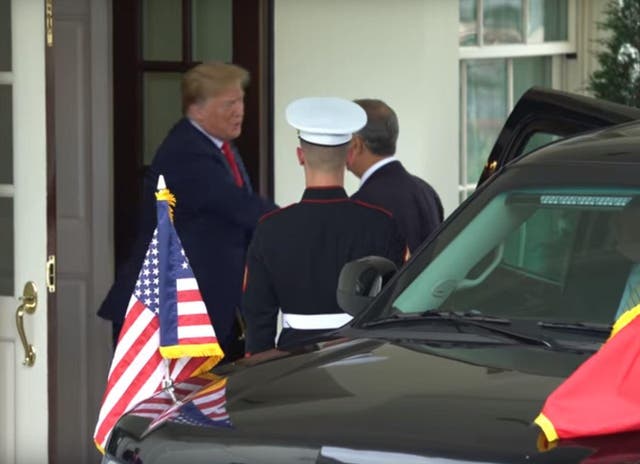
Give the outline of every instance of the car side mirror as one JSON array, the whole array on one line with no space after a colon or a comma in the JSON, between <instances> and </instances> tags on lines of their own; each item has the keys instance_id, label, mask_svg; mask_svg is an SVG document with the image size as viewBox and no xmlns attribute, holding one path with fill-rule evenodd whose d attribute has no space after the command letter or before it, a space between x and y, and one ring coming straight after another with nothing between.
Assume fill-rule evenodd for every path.
<instances>
[{"instance_id":1,"label":"car side mirror","mask_svg":"<svg viewBox=\"0 0 640 464\"><path fill-rule=\"evenodd\" d=\"M340 272L336 294L338 304L343 311L353 316L358 315L371 302L397 270L396 265L389 259L377 256L368 256L345 264Z\"/></svg>"}]
</instances>

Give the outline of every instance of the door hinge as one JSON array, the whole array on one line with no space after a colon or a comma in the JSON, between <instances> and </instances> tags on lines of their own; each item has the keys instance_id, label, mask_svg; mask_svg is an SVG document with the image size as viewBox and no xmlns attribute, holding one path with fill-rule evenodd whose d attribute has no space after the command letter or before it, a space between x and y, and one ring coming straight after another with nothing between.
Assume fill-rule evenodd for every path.
<instances>
[{"instance_id":1,"label":"door hinge","mask_svg":"<svg viewBox=\"0 0 640 464\"><path fill-rule=\"evenodd\" d=\"M46 40L46 44L49 48L53 46L53 0L46 0L45 5L45 20Z\"/></svg>"},{"instance_id":2,"label":"door hinge","mask_svg":"<svg viewBox=\"0 0 640 464\"><path fill-rule=\"evenodd\" d=\"M55 255L49 255L46 265L46 282L47 288L49 293L55 293L56 289L56 260Z\"/></svg>"}]
</instances>

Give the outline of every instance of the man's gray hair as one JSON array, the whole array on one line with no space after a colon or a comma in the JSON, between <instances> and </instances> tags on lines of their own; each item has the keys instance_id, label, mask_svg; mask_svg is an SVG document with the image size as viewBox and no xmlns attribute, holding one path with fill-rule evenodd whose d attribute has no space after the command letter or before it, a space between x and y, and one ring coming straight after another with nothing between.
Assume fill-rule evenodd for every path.
<instances>
[{"instance_id":1,"label":"man's gray hair","mask_svg":"<svg viewBox=\"0 0 640 464\"><path fill-rule=\"evenodd\" d=\"M395 154L396 150L396 145L399 133L399 125L397 116L393 109L381 100L375 99L358 99L353 101L362 107L367 114L367 124L359 131L356 134L361 137L369 150L374 154L382 156L391 156Z\"/></svg>"}]
</instances>

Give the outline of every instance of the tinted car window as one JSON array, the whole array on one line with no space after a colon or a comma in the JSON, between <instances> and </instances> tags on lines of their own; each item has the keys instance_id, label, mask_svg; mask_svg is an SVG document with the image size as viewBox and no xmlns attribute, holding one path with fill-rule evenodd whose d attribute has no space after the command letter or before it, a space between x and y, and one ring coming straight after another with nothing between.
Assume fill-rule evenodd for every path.
<instances>
[{"instance_id":1,"label":"tinted car window","mask_svg":"<svg viewBox=\"0 0 640 464\"><path fill-rule=\"evenodd\" d=\"M536 149L553 142L561 139L563 137L561 135L544 132L535 132L529 139L526 144L522 150L522 154L526 154Z\"/></svg>"},{"instance_id":2,"label":"tinted car window","mask_svg":"<svg viewBox=\"0 0 640 464\"><path fill-rule=\"evenodd\" d=\"M640 192L628 190L577 189L510 191L497 195L453 237L446 243L434 243L434 257L394 298L389 308L401 314L413 314L428 311L452 311L506 317L510 319L528 319L550 321L575 321L608 324L613 321L632 263L630 259L617 250L614 226L616 217L624 213L625 207Z\"/></svg>"}]
</instances>

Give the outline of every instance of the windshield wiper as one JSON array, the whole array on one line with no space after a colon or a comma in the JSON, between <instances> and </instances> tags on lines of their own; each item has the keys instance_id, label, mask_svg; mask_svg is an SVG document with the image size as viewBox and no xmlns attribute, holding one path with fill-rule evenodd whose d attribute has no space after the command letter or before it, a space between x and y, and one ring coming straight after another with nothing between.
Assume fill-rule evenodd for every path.
<instances>
[{"instance_id":1,"label":"windshield wiper","mask_svg":"<svg viewBox=\"0 0 640 464\"><path fill-rule=\"evenodd\" d=\"M511 320L507 319L483 315L478 311L473 310L465 313L461 313L450 311L442 311L438 312L430 311L423 313L423 317L427 317L431 315L445 319L451 319L452 321L459 322L477 327L483 328L494 333L501 334L528 344L545 346L548 348L554 348L555 343L548 339L513 331L487 324L491 323L506 324L511 324Z\"/></svg>"},{"instance_id":2,"label":"windshield wiper","mask_svg":"<svg viewBox=\"0 0 640 464\"><path fill-rule=\"evenodd\" d=\"M545 321L537 321L537 326L548 329L579 331L595 333L610 334L613 325L608 324L604 324L580 322L567 322Z\"/></svg>"},{"instance_id":3,"label":"windshield wiper","mask_svg":"<svg viewBox=\"0 0 640 464\"><path fill-rule=\"evenodd\" d=\"M506 336L524 343L544 346L548 348L555 348L555 343L549 340L531 335L523 334L488 324L494 324L511 325L511 320L492 316L486 316L477 311L471 311L464 313L460 313L452 311L439 311L429 310L418 314L406 315L395 313L388 318L377 320L362 325L366 328L392 323L399 323L424 320L439 320L450 321L455 324L461 324L479 327L494 333Z\"/></svg>"},{"instance_id":4,"label":"windshield wiper","mask_svg":"<svg viewBox=\"0 0 640 464\"><path fill-rule=\"evenodd\" d=\"M482 314L479 310L469 310L464 312L452 311L436 311L430 310L424 312L421 314L423 318L432 315L438 318L445 318L457 319L461 318L467 321L473 321L484 322L507 325L511 325L511 321L510 319L487 315Z\"/></svg>"}]
</instances>

